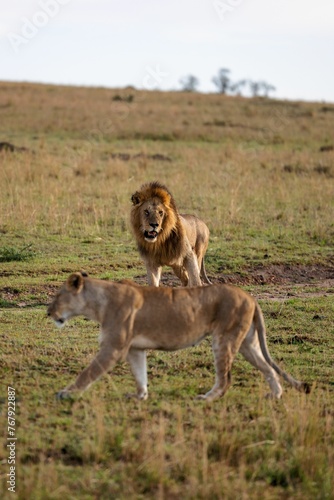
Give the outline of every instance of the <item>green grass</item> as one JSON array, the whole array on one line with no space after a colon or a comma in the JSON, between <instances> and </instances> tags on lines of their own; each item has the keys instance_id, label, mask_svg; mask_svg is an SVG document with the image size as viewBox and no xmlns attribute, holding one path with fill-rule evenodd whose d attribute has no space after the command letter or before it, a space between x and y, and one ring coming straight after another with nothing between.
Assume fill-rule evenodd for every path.
<instances>
[{"instance_id":1,"label":"green grass","mask_svg":"<svg viewBox=\"0 0 334 500\"><path fill-rule=\"evenodd\" d=\"M226 498L233 498L233 492L255 498L265 489L265 498L315 498L331 498L333 483L333 384L332 375L333 355L333 305L322 299L286 300L283 306L273 303L261 302L267 320L270 351L285 369L314 384L312 394L305 396L285 387L283 401L276 402L265 399L268 387L256 371L239 356L233 368L233 386L222 400L208 406L194 400L195 395L212 386L214 375L210 342L206 341L191 350L175 353L149 353L150 398L145 404L125 399L125 394L134 390L134 384L127 364L119 365L112 374L102 378L80 398L73 401L57 402L54 396L57 391L71 381L96 352L98 329L96 324L78 319L59 331L46 319L44 308L3 311L0 332L4 348L2 359L4 385L15 386L17 401L17 434L19 498L102 498L115 497L152 498L164 494L167 498L197 491L197 498L220 498L223 491ZM6 403L3 399L2 421L5 429ZM1 449L1 460L6 460L6 449ZM313 319L320 310L322 319Z\"/></svg>"},{"instance_id":2,"label":"green grass","mask_svg":"<svg viewBox=\"0 0 334 500\"><path fill-rule=\"evenodd\" d=\"M334 306L332 280L311 279L258 283L249 279L257 269L322 268L333 271L334 245L333 151L320 152L320 146L331 145L334 115L319 103L297 103L207 95L131 91L133 102L124 102L128 90L93 89L0 83L1 139L29 148L29 152L0 153L0 277L1 401L0 496L5 499L14 497L7 489L7 386L15 387L17 416L17 499L177 499L282 499L324 499L333 497L334 443L333 328ZM284 369L314 385L309 397L284 386L283 400L276 402L264 398L268 389L262 377L239 356L232 370L233 385L224 398L208 406L193 399L212 386L214 375L210 341L185 351L174 353L149 352L149 400L142 404L124 397L135 387L127 364L119 365L75 401L57 402L54 394L72 380L97 352L98 326L80 318L58 331L46 316L46 306L69 273L83 268L93 276L110 279L132 278L143 284L145 272L129 226L130 196L142 183L158 179L170 188L181 212L194 212L206 221L212 234L206 260L207 272L213 281L236 275L263 306L271 355ZM152 155L164 155L172 161L153 159ZM130 155L125 162L118 154Z\"/></svg>"},{"instance_id":3,"label":"green grass","mask_svg":"<svg viewBox=\"0 0 334 500\"><path fill-rule=\"evenodd\" d=\"M33 256L33 252L30 249L32 245L30 244L24 247L19 249L14 247L4 247L0 248L0 262L1 262L24 261L29 259Z\"/></svg>"}]
</instances>

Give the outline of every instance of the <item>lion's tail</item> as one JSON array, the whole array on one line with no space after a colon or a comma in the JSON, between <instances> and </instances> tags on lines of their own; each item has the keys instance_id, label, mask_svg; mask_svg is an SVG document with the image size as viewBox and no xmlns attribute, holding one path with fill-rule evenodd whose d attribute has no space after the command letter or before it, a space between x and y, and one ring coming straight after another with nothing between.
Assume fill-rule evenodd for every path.
<instances>
[{"instance_id":1,"label":"lion's tail","mask_svg":"<svg viewBox=\"0 0 334 500\"><path fill-rule=\"evenodd\" d=\"M200 275L204 283L208 284L212 284L208 278L207 274L206 273L205 265L204 261L204 257L203 256L201 264Z\"/></svg>"},{"instance_id":2,"label":"lion's tail","mask_svg":"<svg viewBox=\"0 0 334 500\"><path fill-rule=\"evenodd\" d=\"M266 340L266 330L263 315L260 307L256 302L256 306L254 316L254 321L257 332L262 353L265 359L272 368L287 382L292 386L301 392L310 393L310 386L308 383L296 380L290 375L280 368L272 359L269 353Z\"/></svg>"}]
</instances>

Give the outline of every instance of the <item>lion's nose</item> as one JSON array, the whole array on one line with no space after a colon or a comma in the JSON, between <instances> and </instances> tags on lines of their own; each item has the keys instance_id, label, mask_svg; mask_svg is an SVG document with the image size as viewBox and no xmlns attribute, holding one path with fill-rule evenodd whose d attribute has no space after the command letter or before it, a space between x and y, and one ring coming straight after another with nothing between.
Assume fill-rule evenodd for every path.
<instances>
[{"instance_id":1,"label":"lion's nose","mask_svg":"<svg viewBox=\"0 0 334 500\"><path fill-rule=\"evenodd\" d=\"M153 229L157 228L159 224L157 223L150 223L150 225Z\"/></svg>"}]
</instances>

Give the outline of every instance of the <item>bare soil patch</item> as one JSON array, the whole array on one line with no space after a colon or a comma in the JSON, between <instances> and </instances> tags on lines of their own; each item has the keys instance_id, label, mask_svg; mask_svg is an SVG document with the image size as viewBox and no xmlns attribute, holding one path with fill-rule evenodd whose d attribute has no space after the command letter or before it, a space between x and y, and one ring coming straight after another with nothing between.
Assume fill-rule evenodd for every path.
<instances>
[{"instance_id":1,"label":"bare soil patch","mask_svg":"<svg viewBox=\"0 0 334 500\"><path fill-rule=\"evenodd\" d=\"M316 265L308 266L300 265L271 265L267 266L260 266L238 273L226 274L222 273L208 277L212 283L222 283L231 284L243 287L250 286L255 286L254 294L257 298L269 300L283 300L289 297L308 297L325 296L334 294L334 265ZM26 307L47 305L52 299L60 285L48 284L21 287L11 286L0 287L0 307ZM175 287L180 286L180 282L171 272L164 272L161 281L161 286L170 286ZM143 286L147 284L146 274L142 274L134 277L134 281Z\"/></svg>"},{"instance_id":2,"label":"bare soil patch","mask_svg":"<svg viewBox=\"0 0 334 500\"><path fill-rule=\"evenodd\" d=\"M328 265L316 264L311 266L301 265L277 265L259 266L250 270L245 273L224 274L219 276L211 281L215 281L234 284L240 286L249 286L256 285L256 298L271 300L283 300L288 297L308 297L325 296L334 293L334 265Z\"/></svg>"},{"instance_id":3,"label":"bare soil patch","mask_svg":"<svg viewBox=\"0 0 334 500\"><path fill-rule=\"evenodd\" d=\"M303 265L286 265L272 265L264 266L264 265L253 268L243 273L225 274L220 275L217 277L218 281L228 283L239 285L245 285L286 284L312 284L334 280L334 265L323 265L317 264L309 266Z\"/></svg>"},{"instance_id":4,"label":"bare soil patch","mask_svg":"<svg viewBox=\"0 0 334 500\"><path fill-rule=\"evenodd\" d=\"M229 274L221 273L208 277L212 283L222 283L231 284L242 287L247 286L255 286L257 298L276 300L281 300L289 296L305 297L318 296L325 296L334 293L334 265L315 264L310 266L302 265L275 265L259 266L255 268L251 268L242 272ZM174 275L170 273L164 273L161 282L163 286L179 286L180 283ZM146 284L146 275L136 276L135 281L141 284Z\"/></svg>"}]
</instances>

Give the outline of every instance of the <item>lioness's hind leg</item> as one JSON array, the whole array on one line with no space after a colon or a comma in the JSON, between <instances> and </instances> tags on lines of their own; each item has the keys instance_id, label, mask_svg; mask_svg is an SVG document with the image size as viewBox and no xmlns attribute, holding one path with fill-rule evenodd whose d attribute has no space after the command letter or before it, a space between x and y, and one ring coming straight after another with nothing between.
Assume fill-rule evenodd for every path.
<instances>
[{"instance_id":1,"label":"lioness's hind leg","mask_svg":"<svg viewBox=\"0 0 334 500\"><path fill-rule=\"evenodd\" d=\"M248 361L256 368L262 372L270 387L272 395L276 398L280 398L282 394L282 388L279 381L278 376L275 371L268 363L265 359L262 353L257 333L253 325L252 326L241 346L239 351L245 358Z\"/></svg>"},{"instance_id":2,"label":"lioness's hind leg","mask_svg":"<svg viewBox=\"0 0 334 500\"><path fill-rule=\"evenodd\" d=\"M231 384L231 369L235 354L233 354L229 344L224 338L224 336L220 336L216 334L213 338L213 351L215 362L216 378L214 386L210 391L203 395L199 395L197 399L203 399L209 401L216 399L224 395Z\"/></svg>"},{"instance_id":3,"label":"lioness's hind leg","mask_svg":"<svg viewBox=\"0 0 334 500\"><path fill-rule=\"evenodd\" d=\"M146 351L133 348L130 348L127 356L127 360L130 364L131 370L136 382L137 388L137 393L128 395L130 397L135 397L141 400L146 400L148 396L147 385L147 376L146 355Z\"/></svg>"}]
</instances>

